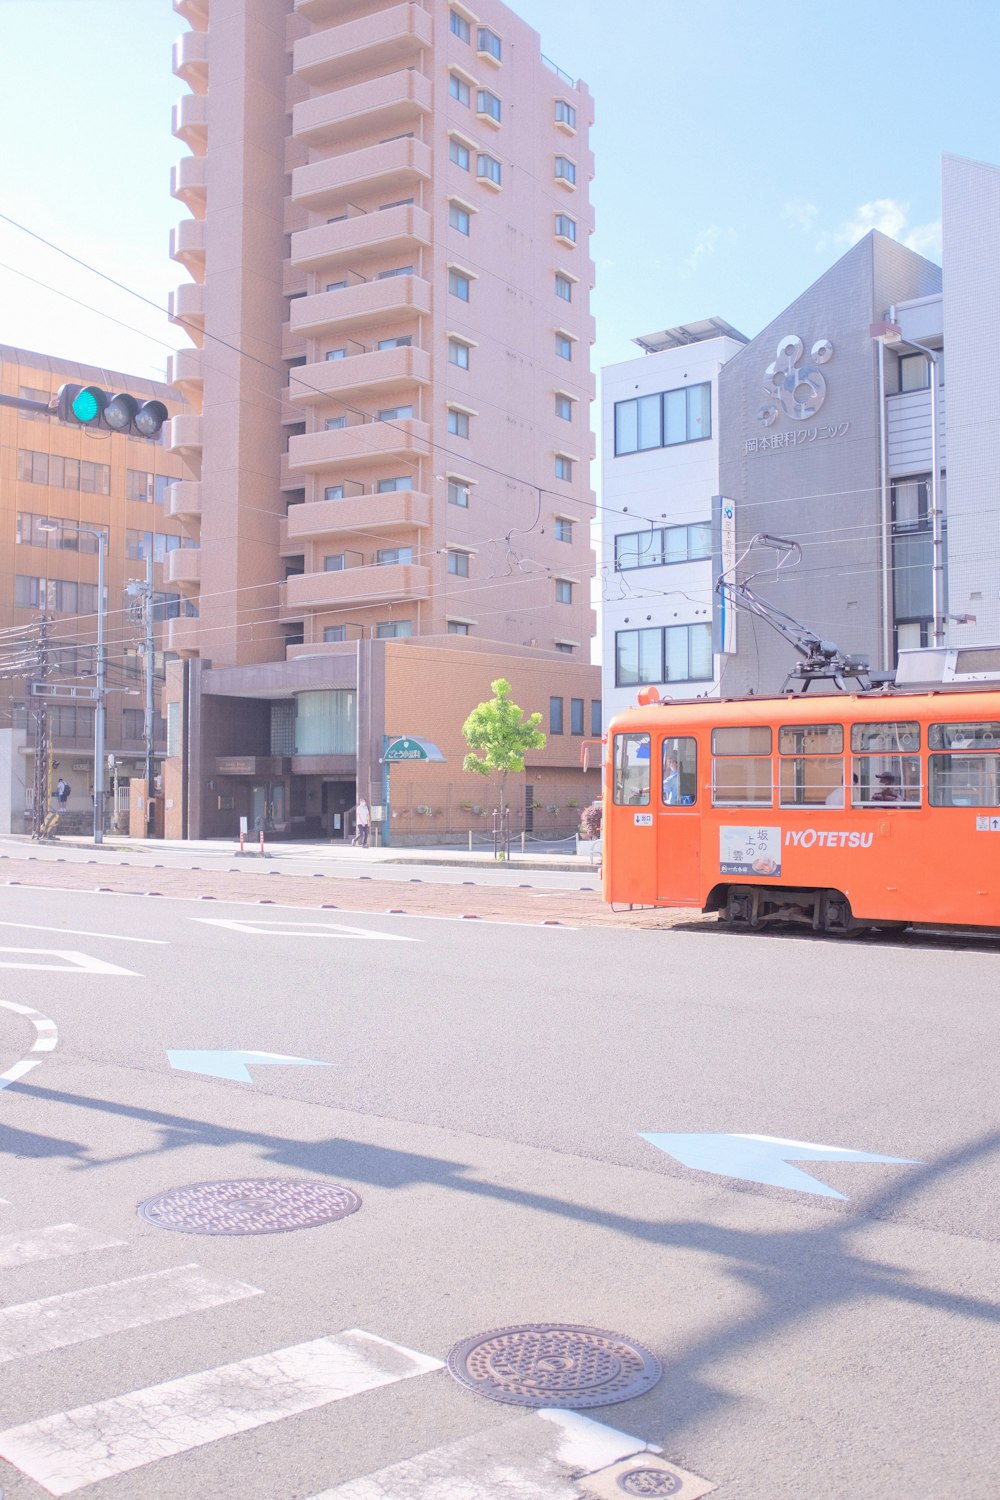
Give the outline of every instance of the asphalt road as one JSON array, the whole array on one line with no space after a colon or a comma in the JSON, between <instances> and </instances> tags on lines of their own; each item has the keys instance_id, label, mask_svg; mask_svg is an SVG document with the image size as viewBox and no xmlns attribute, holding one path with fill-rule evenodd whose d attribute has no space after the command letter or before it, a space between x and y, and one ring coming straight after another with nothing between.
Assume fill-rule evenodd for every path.
<instances>
[{"instance_id":1,"label":"asphalt road","mask_svg":"<svg viewBox=\"0 0 1000 1500\"><path fill-rule=\"evenodd\" d=\"M332 911L5 886L0 899L0 1431L0 1483L6 1500L82 1491L96 1500L173 1500L173 1496L361 1500L558 1500L627 1493L718 1494L746 1500L834 1500L854 1491L900 1500L1000 1494L997 1045L997 948L922 938L865 943L727 934L710 923L664 932ZM543 1322L590 1326L636 1339L663 1362L663 1378L644 1395L585 1413L614 1432L555 1425L464 1389L437 1365L457 1342L490 1329ZM173 1187L249 1176L341 1185L361 1197L360 1209L337 1222L270 1235L206 1236L166 1231L136 1214L139 1204ZM806 1159L785 1187L739 1178L733 1138L750 1135L905 1160ZM607 1465L647 1444L705 1484L624 1490ZM257 1051L310 1061L251 1066L251 1083L178 1070L167 1053ZM695 1134L715 1171L693 1168L645 1137ZM805 1148L756 1143L773 1166ZM661 1460L630 1458L648 1477Z\"/></svg>"}]
</instances>

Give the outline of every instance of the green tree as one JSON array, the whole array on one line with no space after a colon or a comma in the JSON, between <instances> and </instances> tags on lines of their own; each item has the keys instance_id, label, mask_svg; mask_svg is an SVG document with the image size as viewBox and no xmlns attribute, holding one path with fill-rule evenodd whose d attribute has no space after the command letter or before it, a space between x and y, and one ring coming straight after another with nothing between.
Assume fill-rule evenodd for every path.
<instances>
[{"instance_id":1,"label":"green tree","mask_svg":"<svg viewBox=\"0 0 1000 1500\"><path fill-rule=\"evenodd\" d=\"M491 683L494 699L479 704L470 714L463 725L462 733L471 750L462 763L465 770L484 777L496 776L498 780L501 812L505 805L505 785L508 774L523 771L525 754L528 750L544 748L547 736L537 728L543 719L538 711L524 718L521 708L510 700L511 684L501 677Z\"/></svg>"}]
</instances>

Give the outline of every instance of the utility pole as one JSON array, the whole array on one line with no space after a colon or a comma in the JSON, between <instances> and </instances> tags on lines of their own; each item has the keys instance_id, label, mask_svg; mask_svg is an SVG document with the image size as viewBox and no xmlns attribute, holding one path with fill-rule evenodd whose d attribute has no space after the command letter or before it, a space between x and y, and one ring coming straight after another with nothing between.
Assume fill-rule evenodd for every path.
<instances>
[{"instance_id":1,"label":"utility pole","mask_svg":"<svg viewBox=\"0 0 1000 1500\"><path fill-rule=\"evenodd\" d=\"M50 668L49 645L50 617L42 614L39 623L38 658L37 673L29 682L29 701L32 705L35 717L34 758L34 784L32 818L32 837L37 840L42 836L43 826L50 810L52 790L52 759L48 704L44 695L34 696L31 691L33 682L46 683Z\"/></svg>"},{"instance_id":2,"label":"utility pole","mask_svg":"<svg viewBox=\"0 0 1000 1500\"><path fill-rule=\"evenodd\" d=\"M154 749L155 709L154 688L155 651L153 596L153 552L151 546L146 562L145 607L145 706L144 721L145 747L145 777L146 789L145 820L147 837L152 833L152 803L154 788Z\"/></svg>"}]
</instances>

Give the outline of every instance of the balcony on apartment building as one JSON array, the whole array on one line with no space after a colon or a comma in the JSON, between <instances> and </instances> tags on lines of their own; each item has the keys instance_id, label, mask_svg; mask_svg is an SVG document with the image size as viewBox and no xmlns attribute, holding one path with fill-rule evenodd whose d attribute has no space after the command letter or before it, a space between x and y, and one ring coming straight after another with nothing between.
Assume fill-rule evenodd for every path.
<instances>
[{"instance_id":1,"label":"balcony on apartment building","mask_svg":"<svg viewBox=\"0 0 1000 1500\"><path fill-rule=\"evenodd\" d=\"M167 365L167 383L177 387L190 404L200 401L204 384L203 361L203 351L198 348L184 348L168 356Z\"/></svg>"},{"instance_id":2,"label":"balcony on apartment building","mask_svg":"<svg viewBox=\"0 0 1000 1500\"><path fill-rule=\"evenodd\" d=\"M171 170L170 189L171 195L183 203L196 218L204 219L207 207L207 165L205 157L188 155L181 158Z\"/></svg>"},{"instance_id":3,"label":"balcony on apartment building","mask_svg":"<svg viewBox=\"0 0 1000 1500\"><path fill-rule=\"evenodd\" d=\"M888 471L892 476L928 472L931 468L931 394L929 386L921 389L890 395L886 397L886 415ZM941 468L946 467L946 388L941 384L938 391L939 401L938 461Z\"/></svg>"},{"instance_id":4,"label":"balcony on apartment building","mask_svg":"<svg viewBox=\"0 0 1000 1500\"><path fill-rule=\"evenodd\" d=\"M314 32L296 41L293 52L293 70L295 75L314 87L332 87L341 79L362 72L385 72L403 67L415 61L422 49L431 46L433 35L431 15L418 4L405 3Z\"/></svg>"},{"instance_id":5,"label":"balcony on apartment building","mask_svg":"<svg viewBox=\"0 0 1000 1500\"><path fill-rule=\"evenodd\" d=\"M387 493L353 496L340 500L309 502L290 507L286 520L288 546L298 545L299 552L305 542L345 535L354 532L391 532L398 529L427 529L431 524L431 497L426 493L414 491L395 491Z\"/></svg>"},{"instance_id":6,"label":"balcony on apartment building","mask_svg":"<svg viewBox=\"0 0 1000 1500\"><path fill-rule=\"evenodd\" d=\"M289 330L292 340L298 335L314 336L370 327L412 314L429 314L431 307L431 287L428 281L414 275L400 275L367 281L356 278L352 282L350 273L344 278L347 284L339 288L298 298L291 303L289 314Z\"/></svg>"},{"instance_id":7,"label":"balcony on apartment building","mask_svg":"<svg viewBox=\"0 0 1000 1500\"><path fill-rule=\"evenodd\" d=\"M169 487L167 513L171 518L188 522L200 520L202 512L201 482L196 480L180 480Z\"/></svg>"},{"instance_id":8,"label":"balcony on apartment building","mask_svg":"<svg viewBox=\"0 0 1000 1500\"><path fill-rule=\"evenodd\" d=\"M200 283L204 281L205 271L205 220L197 218L183 219L170 233L169 248L169 257L182 264L194 280Z\"/></svg>"},{"instance_id":9,"label":"balcony on apartment building","mask_svg":"<svg viewBox=\"0 0 1000 1500\"><path fill-rule=\"evenodd\" d=\"M209 0L173 0L173 10L190 24L197 31L206 31L208 24Z\"/></svg>"},{"instance_id":10,"label":"balcony on apartment building","mask_svg":"<svg viewBox=\"0 0 1000 1500\"><path fill-rule=\"evenodd\" d=\"M415 419L385 420L362 420L351 416L344 428L318 431L290 437L288 449L288 469L293 474L334 469L346 465L356 468L363 464L382 463L388 460L411 460L416 456L427 456L430 452L430 424ZM192 419L176 418L174 422Z\"/></svg>"},{"instance_id":11,"label":"balcony on apartment building","mask_svg":"<svg viewBox=\"0 0 1000 1500\"><path fill-rule=\"evenodd\" d=\"M169 451L179 454L189 463L200 462L203 445L203 425L201 415L187 413L172 417L165 426L165 445Z\"/></svg>"},{"instance_id":12,"label":"balcony on apartment building","mask_svg":"<svg viewBox=\"0 0 1000 1500\"><path fill-rule=\"evenodd\" d=\"M170 321L183 326L194 342L200 345L204 336L204 285L192 282L179 285L168 297L168 316Z\"/></svg>"},{"instance_id":13,"label":"balcony on apartment building","mask_svg":"<svg viewBox=\"0 0 1000 1500\"><path fill-rule=\"evenodd\" d=\"M428 145L406 134L392 139L295 168L292 173L292 200L298 204L319 211L325 205L335 206L353 194L381 191L390 197L407 195L418 181L430 181L432 173L432 152Z\"/></svg>"},{"instance_id":14,"label":"balcony on apartment building","mask_svg":"<svg viewBox=\"0 0 1000 1500\"><path fill-rule=\"evenodd\" d=\"M292 134L295 139L312 147L332 147L365 131L401 132L413 128L422 115L430 115L432 108L432 86L429 80L412 68L402 70L312 98L294 105L292 116Z\"/></svg>"},{"instance_id":15,"label":"balcony on apartment building","mask_svg":"<svg viewBox=\"0 0 1000 1500\"><path fill-rule=\"evenodd\" d=\"M173 550L167 554L165 561L165 582L175 587L182 593L197 592L200 587L201 577L201 552L199 547L181 547Z\"/></svg>"},{"instance_id":16,"label":"balcony on apartment building","mask_svg":"<svg viewBox=\"0 0 1000 1500\"><path fill-rule=\"evenodd\" d=\"M347 264L366 254L414 254L419 248L432 244L433 229L431 215L412 204L399 204L369 212L350 207L337 219L291 234L290 261L292 269L320 271L327 267L332 272L338 265Z\"/></svg>"},{"instance_id":17,"label":"balcony on apartment building","mask_svg":"<svg viewBox=\"0 0 1000 1500\"><path fill-rule=\"evenodd\" d=\"M175 75L183 80L195 93L204 94L208 86L208 71L207 32L192 30L181 34L174 44L173 51L172 68Z\"/></svg>"},{"instance_id":18,"label":"balcony on apartment building","mask_svg":"<svg viewBox=\"0 0 1000 1500\"><path fill-rule=\"evenodd\" d=\"M428 351L410 346L379 350L368 350L348 340L345 356L297 367L290 372L289 385L284 394L286 401L300 406L313 404L348 393L359 396L412 385L429 385L431 377L431 357Z\"/></svg>"},{"instance_id":19,"label":"balcony on apartment building","mask_svg":"<svg viewBox=\"0 0 1000 1500\"><path fill-rule=\"evenodd\" d=\"M190 93L183 96L172 109L172 133L184 142L197 155L205 155L207 148L207 101L204 95Z\"/></svg>"},{"instance_id":20,"label":"balcony on apartment building","mask_svg":"<svg viewBox=\"0 0 1000 1500\"><path fill-rule=\"evenodd\" d=\"M399 563L380 566L351 566L339 571L302 574L290 577L284 586L285 598L280 613L282 619L302 618L303 612L349 605L360 607L429 598L431 586L431 568L415 564Z\"/></svg>"},{"instance_id":21,"label":"balcony on apartment building","mask_svg":"<svg viewBox=\"0 0 1000 1500\"><path fill-rule=\"evenodd\" d=\"M177 617L166 621L164 628L164 651L182 656L198 655L199 650L199 630L200 622L197 618Z\"/></svg>"}]
</instances>

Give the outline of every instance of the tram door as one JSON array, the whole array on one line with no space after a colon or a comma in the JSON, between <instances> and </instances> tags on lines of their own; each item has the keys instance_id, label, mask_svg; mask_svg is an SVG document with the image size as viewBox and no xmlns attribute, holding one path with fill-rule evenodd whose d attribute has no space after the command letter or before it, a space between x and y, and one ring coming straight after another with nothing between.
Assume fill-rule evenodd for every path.
<instances>
[{"instance_id":1,"label":"tram door","mask_svg":"<svg viewBox=\"0 0 1000 1500\"><path fill-rule=\"evenodd\" d=\"M697 742L692 736L666 737L662 742L659 771L662 783L662 805L657 813L657 901L665 903L700 904L701 809L699 805Z\"/></svg>"}]
</instances>

